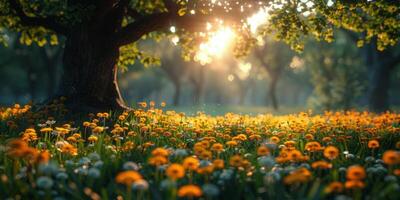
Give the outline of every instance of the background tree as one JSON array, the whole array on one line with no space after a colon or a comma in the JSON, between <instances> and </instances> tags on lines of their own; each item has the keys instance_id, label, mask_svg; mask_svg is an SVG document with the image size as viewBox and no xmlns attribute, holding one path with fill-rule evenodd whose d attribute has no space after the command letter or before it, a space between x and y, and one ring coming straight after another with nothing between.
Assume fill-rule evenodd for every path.
<instances>
[{"instance_id":1,"label":"background tree","mask_svg":"<svg viewBox=\"0 0 400 200\"><path fill-rule=\"evenodd\" d=\"M322 110L329 110L342 109L347 110L354 106L360 99L365 90L365 82L366 70L362 64L362 58L357 57L358 50L356 46L348 41L348 39L344 36L332 43L333 44L319 43L313 43L308 44L309 51L305 52L303 56L305 60L305 65L308 67L311 74L311 81L314 86L314 93L310 101L313 106Z\"/></svg>"},{"instance_id":2,"label":"background tree","mask_svg":"<svg viewBox=\"0 0 400 200\"><path fill-rule=\"evenodd\" d=\"M161 68L167 75L169 79L172 83L174 87L173 104L174 106L178 106L180 101L182 86L183 77L184 77L187 71L189 63L185 62L181 59L175 59L180 57L179 50L179 49L171 47L171 46L164 45L163 49L167 49L167 48L171 49L169 51L164 53L161 60Z\"/></svg>"},{"instance_id":3,"label":"background tree","mask_svg":"<svg viewBox=\"0 0 400 200\"><path fill-rule=\"evenodd\" d=\"M294 56L294 52L290 50L288 46L280 42L273 42L270 38L261 46L257 48L254 48L254 56L258 63L267 71L269 78L270 82L269 83L267 99L269 99L273 108L277 111L279 107L276 91L278 82L279 81L284 70L288 68L291 61L291 59L286 59Z\"/></svg>"}]
</instances>

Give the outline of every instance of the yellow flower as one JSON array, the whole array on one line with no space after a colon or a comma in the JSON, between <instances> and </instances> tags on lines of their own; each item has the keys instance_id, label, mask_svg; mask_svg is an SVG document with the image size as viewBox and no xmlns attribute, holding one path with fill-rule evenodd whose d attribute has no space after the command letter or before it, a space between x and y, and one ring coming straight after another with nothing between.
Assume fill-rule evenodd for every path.
<instances>
[{"instance_id":1,"label":"yellow flower","mask_svg":"<svg viewBox=\"0 0 400 200\"><path fill-rule=\"evenodd\" d=\"M99 126L95 127L92 131L94 133L98 134L104 131L104 127Z\"/></svg>"},{"instance_id":2,"label":"yellow flower","mask_svg":"<svg viewBox=\"0 0 400 200\"><path fill-rule=\"evenodd\" d=\"M45 128L40 129L40 132L44 133L53 131L53 129L49 127L45 127Z\"/></svg>"},{"instance_id":3,"label":"yellow flower","mask_svg":"<svg viewBox=\"0 0 400 200\"><path fill-rule=\"evenodd\" d=\"M98 137L94 135L92 135L88 137L88 141L91 142L97 142L98 141Z\"/></svg>"}]
</instances>

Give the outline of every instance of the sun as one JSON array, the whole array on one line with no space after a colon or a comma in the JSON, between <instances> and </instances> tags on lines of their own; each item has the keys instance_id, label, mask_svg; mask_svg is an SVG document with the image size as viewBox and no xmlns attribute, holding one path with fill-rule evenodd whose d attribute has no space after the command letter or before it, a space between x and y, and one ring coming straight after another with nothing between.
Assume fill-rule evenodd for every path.
<instances>
[{"instance_id":1,"label":"sun","mask_svg":"<svg viewBox=\"0 0 400 200\"><path fill-rule=\"evenodd\" d=\"M199 62L203 65L210 63L213 59L213 58L217 58L221 57L232 44L236 34L232 28L226 26L220 28L216 31L211 33L209 33L209 39L205 42L200 44L198 52L196 54L194 59Z\"/></svg>"},{"instance_id":2,"label":"sun","mask_svg":"<svg viewBox=\"0 0 400 200\"><path fill-rule=\"evenodd\" d=\"M269 13L268 13L270 9L269 7L266 7L262 8L257 12L253 15L248 18L247 17L246 23L249 27L252 34L257 34L257 32L260 26L267 24L269 19Z\"/></svg>"}]
</instances>

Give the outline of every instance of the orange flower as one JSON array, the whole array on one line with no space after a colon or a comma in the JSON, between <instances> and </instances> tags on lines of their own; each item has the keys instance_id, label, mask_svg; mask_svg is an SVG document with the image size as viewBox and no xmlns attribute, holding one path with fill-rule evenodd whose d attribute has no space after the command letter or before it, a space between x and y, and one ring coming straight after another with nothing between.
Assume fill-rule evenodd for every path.
<instances>
[{"instance_id":1,"label":"orange flower","mask_svg":"<svg viewBox=\"0 0 400 200\"><path fill-rule=\"evenodd\" d=\"M382 160L383 158L384 163L388 165L395 165L400 163L400 153L397 151L391 150L387 150L383 155Z\"/></svg>"},{"instance_id":2,"label":"orange flower","mask_svg":"<svg viewBox=\"0 0 400 200\"><path fill-rule=\"evenodd\" d=\"M159 147L160 148L158 148L155 149L151 152L153 156L162 156L167 157L169 154L168 150Z\"/></svg>"},{"instance_id":3,"label":"orange flower","mask_svg":"<svg viewBox=\"0 0 400 200\"><path fill-rule=\"evenodd\" d=\"M24 156L25 152L29 147L27 143L25 141L18 139L14 139L7 144L8 148L7 154L12 157L20 157Z\"/></svg>"},{"instance_id":4,"label":"orange flower","mask_svg":"<svg viewBox=\"0 0 400 200\"><path fill-rule=\"evenodd\" d=\"M279 137L275 136L272 136L270 139L271 143L278 144L280 141Z\"/></svg>"},{"instance_id":5,"label":"orange flower","mask_svg":"<svg viewBox=\"0 0 400 200\"><path fill-rule=\"evenodd\" d=\"M322 148L319 142L314 141L312 142L308 142L305 146L305 150L312 152L314 152L322 150Z\"/></svg>"},{"instance_id":6,"label":"orange flower","mask_svg":"<svg viewBox=\"0 0 400 200\"><path fill-rule=\"evenodd\" d=\"M324 156L329 159L332 160L336 158L337 158L338 154L339 156L339 152L338 148L337 148L333 146L329 146L325 148L324 151Z\"/></svg>"},{"instance_id":7,"label":"orange flower","mask_svg":"<svg viewBox=\"0 0 400 200\"><path fill-rule=\"evenodd\" d=\"M269 149L265 146L260 146L257 150L257 155L260 156L266 156L270 154L270 153Z\"/></svg>"},{"instance_id":8,"label":"orange flower","mask_svg":"<svg viewBox=\"0 0 400 200\"><path fill-rule=\"evenodd\" d=\"M283 179L284 183L290 185L296 183L302 183L307 182L311 179L312 175L310 171L305 168L301 168L299 169L294 171Z\"/></svg>"},{"instance_id":9,"label":"orange flower","mask_svg":"<svg viewBox=\"0 0 400 200\"><path fill-rule=\"evenodd\" d=\"M351 189L359 189L364 188L365 185L363 181L357 180L348 180L347 182L346 180L345 186L346 188Z\"/></svg>"},{"instance_id":10,"label":"orange flower","mask_svg":"<svg viewBox=\"0 0 400 200\"><path fill-rule=\"evenodd\" d=\"M226 145L230 147L233 147L238 145L239 144L235 141L234 140L226 142Z\"/></svg>"},{"instance_id":11,"label":"orange flower","mask_svg":"<svg viewBox=\"0 0 400 200\"><path fill-rule=\"evenodd\" d=\"M131 170L127 171L121 172L116 176L115 181L118 183L128 185L128 186L140 180L142 180L142 176L137 172L133 170Z\"/></svg>"},{"instance_id":12,"label":"orange flower","mask_svg":"<svg viewBox=\"0 0 400 200\"><path fill-rule=\"evenodd\" d=\"M231 157L230 160L230 165L234 167L239 167L241 165L242 161L242 160L241 156L237 155L235 155Z\"/></svg>"},{"instance_id":13,"label":"orange flower","mask_svg":"<svg viewBox=\"0 0 400 200\"><path fill-rule=\"evenodd\" d=\"M336 181L331 183L325 188L325 192L328 193L339 193L343 191L343 184L340 182Z\"/></svg>"},{"instance_id":14,"label":"orange flower","mask_svg":"<svg viewBox=\"0 0 400 200\"><path fill-rule=\"evenodd\" d=\"M73 146L73 145L67 143L65 144L61 147L61 152L64 153L69 154L73 156L79 155L78 154L78 149Z\"/></svg>"},{"instance_id":15,"label":"orange flower","mask_svg":"<svg viewBox=\"0 0 400 200\"><path fill-rule=\"evenodd\" d=\"M216 143L214 144L213 144L211 148L213 152L214 151L217 152L222 152L223 150L224 149L222 144L220 143Z\"/></svg>"},{"instance_id":16,"label":"orange flower","mask_svg":"<svg viewBox=\"0 0 400 200\"><path fill-rule=\"evenodd\" d=\"M303 156L301 152L298 150L292 150L294 151L289 151L287 154L287 159L291 161L295 162L303 160Z\"/></svg>"},{"instance_id":17,"label":"orange flower","mask_svg":"<svg viewBox=\"0 0 400 200\"><path fill-rule=\"evenodd\" d=\"M178 191L178 196L181 197L187 197L191 198L195 197L199 197L202 195L202 191L201 188L195 185L186 185L181 187L180 187Z\"/></svg>"},{"instance_id":18,"label":"orange flower","mask_svg":"<svg viewBox=\"0 0 400 200\"><path fill-rule=\"evenodd\" d=\"M368 143L368 148L375 149L380 147L378 146L380 146L378 141L376 140L370 140Z\"/></svg>"},{"instance_id":19,"label":"orange flower","mask_svg":"<svg viewBox=\"0 0 400 200\"><path fill-rule=\"evenodd\" d=\"M48 150L47 150L40 152L36 158L35 161L37 163L48 163L48 162L50 159L51 155Z\"/></svg>"},{"instance_id":20,"label":"orange flower","mask_svg":"<svg viewBox=\"0 0 400 200\"><path fill-rule=\"evenodd\" d=\"M157 156L153 157L150 157L148 161L149 164L154 166L158 166L168 163L168 159L166 157L162 156Z\"/></svg>"},{"instance_id":21,"label":"orange flower","mask_svg":"<svg viewBox=\"0 0 400 200\"><path fill-rule=\"evenodd\" d=\"M219 169L223 169L224 167L224 160L220 159L217 159L213 161L213 164L214 168Z\"/></svg>"},{"instance_id":22,"label":"orange flower","mask_svg":"<svg viewBox=\"0 0 400 200\"><path fill-rule=\"evenodd\" d=\"M186 158L185 158L183 162L183 166L185 169L192 170L196 170L199 166L200 163L198 159L193 157L188 157Z\"/></svg>"},{"instance_id":23,"label":"orange flower","mask_svg":"<svg viewBox=\"0 0 400 200\"><path fill-rule=\"evenodd\" d=\"M332 168L332 164L328 162L322 160L320 161L316 161L311 164L312 168L317 169L328 169Z\"/></svg>"},{"instance_id":24,"label":"orange flower","mask_svg":"<svg viewBox=\"0 0 400 200\"><path fill-rule=\"evenodd\" d=\"M170 178L174 180L184 177L185 173L185 170L183 166L179 164L171 164L166 170L166 175Z\"/></svg>"},{"instance_id":25,"label":"orange flower","mask_svg":"<svg viewBox=\"0 0 400 200\"><path fill-rule=\"evenodd\" d=\"M397 176L400 176L400 169L395 169L394 171L393 169L393 174Z\"/></svg>"},{"instance_id":26,"label":"orange flower","mask_svg":"<svg viewBox=\"0 0 400 200\"><path fill-rule=\"evenodd\" d=\"M346 178L350 180L360 180L364 179L366 175L365 170L364 168L358 165L353 165L348 168Z\"/></svg>"}]
</instances>

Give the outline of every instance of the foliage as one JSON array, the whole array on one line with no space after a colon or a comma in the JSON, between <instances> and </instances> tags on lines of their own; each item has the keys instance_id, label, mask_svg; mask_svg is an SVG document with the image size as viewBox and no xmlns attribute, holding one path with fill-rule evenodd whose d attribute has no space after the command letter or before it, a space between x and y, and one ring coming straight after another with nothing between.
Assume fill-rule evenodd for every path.
<instances>
[{"instance_id":1,"label":"foliage","mask_svg":"<svg viewBox=\"0 0 400 200\"><path fill-rule=\"evenodd\" d=\"M309 47L314 49L309 51L304 55L306 68L307 67L310 71L314 88L313 96L310 99L311 105L320 110L331 109L349 109L355 105L358 99L363 93L366 87L366 70L361 59L357 59L358 54L357 49L354 45L349 44L347 37L341 37L341 40L337 40L331 46L324 45L323 43L319 44L311 43ZM314 48L310 46L315 45Z\"/></svg>"},{"instance_id":2,"label":"foliage","mask_svg":"<svg viewBox=\"0 0 400 200\"><path fill-rule=\"evenodd\" d=\"M37 43L40 47L48 43L54 45L58 44L57 37L64 35L70 37L65 32L66 27L72 27L87 26L98 14L105 5L104 9L115 9L126 4L126 11L123 15L123 23L115 25L120 29L136 23L140 24L144 18L161 13L172 13L171 18L167 24L177 26L176 34L182 38L180 43L183 47L183 55L186 60L193 59L193 52L197 47L198 42L204 39L198 34L205 31L198 27L205 26L205 22L210 22L212 18L219 18L237 29L238 37L234 55L243 56L248 54L249 50L254 44L254 40L246 27L241 24L248 17L258 9L267 7L269 12L268 21L258 30L262 34L272 34L278 39L286 42L295 50L301 51L304 45L305 37L309 35L329 42L333 41L333 28L338 27L362 33L364 37L360 38L359 45L370 41L373 37L377 38L378 49L382 50L387 46L397 44L400 33L399 12L398 2L385 0L367 1L328 0L292 1L281 0L254 2L249 0L234 4L224 1L197 0L193 1L175 0L131 0L121 1L110 8L108 4L102 1L70 1L66 0L54 1L50 0L40 1L16 0L18 1L0 0L0 28L20 33L20 42L27 45ZM134 40L125 47L121 47L121 57L119 63L123 70L136 59L140 60L146 64L159 63L158 59L151 56L139 53ZM167 32L169 26L163 26L159 29L144 32L143 36L149 34L162 36L163 32ZM4 43L4 37L0 35L0 42ZM159 18L159 24L163 18Z\"/></svg>"}]
</instances>

